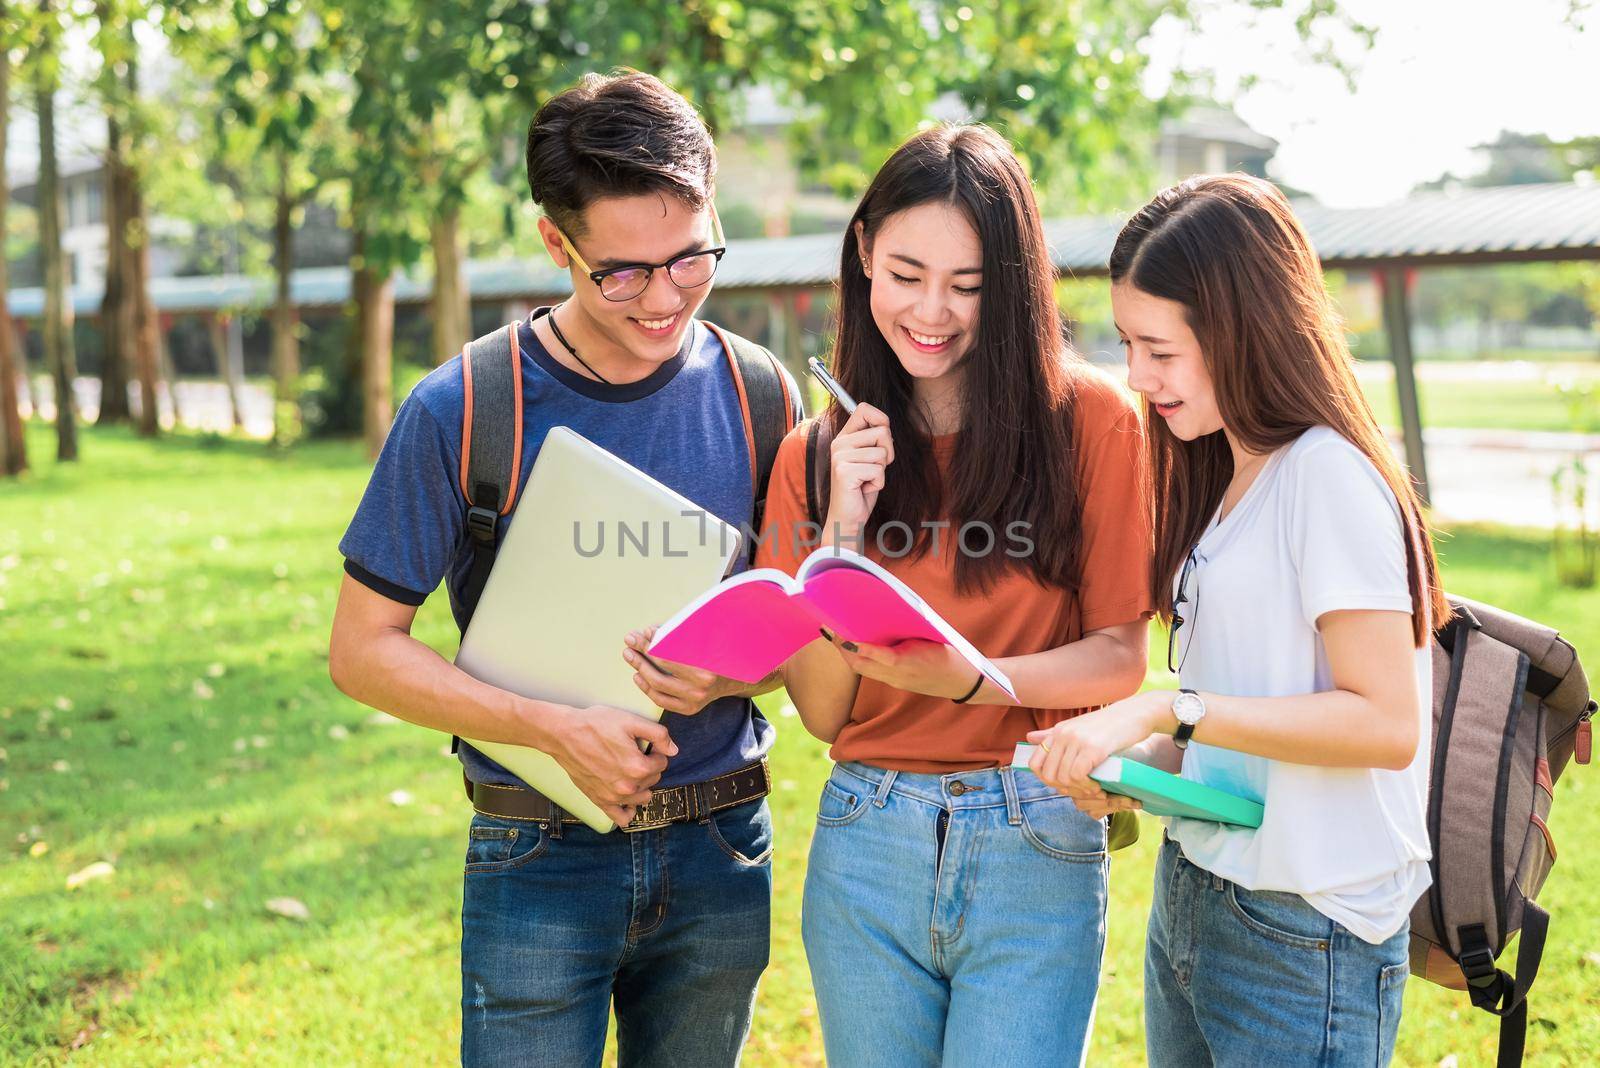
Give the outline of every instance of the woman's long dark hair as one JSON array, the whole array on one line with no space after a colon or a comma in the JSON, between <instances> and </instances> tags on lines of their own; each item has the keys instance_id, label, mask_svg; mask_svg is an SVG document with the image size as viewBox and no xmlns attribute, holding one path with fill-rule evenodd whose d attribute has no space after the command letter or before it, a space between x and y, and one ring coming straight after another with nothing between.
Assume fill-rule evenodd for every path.
<instances>
[{"instance_id":1,"label":"woman's long dark hair","mask_svg":"<svg viewBox=\"0 0 1600 1068\"><path fill-rule=\"evenodd\" d=\"M1379 471L1398 502L1402 518L1413 607L1413 637L1419 649L1452 613L1441 589L1432 542L1415 487L1390 450L1355 377L1352 359L1311 243L1282 194L1267 181L1240 174L1195 177L1163 191L1129 220L1117 238L1109 263L1112 283L1127 281L1142 292L1183 305L1209 372L1222 420L1244 448L1256 454L1277 450L1315 426L1330 426L1359 449ZM1155 602L1170 619L1174 576L1215 512L1233 475L1233 455L1221 430L1188 443L1176 437L1162 419L1150 419L1148 438L1154 476L1156 550L1152 580Z\"/></svg>"},{"instance_id":2,"label":"woman's long dark hair","mask_svg":"<svg viewBox=\"0 0 1600 1068\"><path fill-rule=\"evenodd\" d=\"M867 536L874 539L887 523L902 522L917 534L911 556L920 556L931 548L931 531L922 523L949 520L948 541L967 523L985 523L993 534L994 551L982 555L955 554L957 586L963 593L984 590L1008 565L1021 564L1044 584L1076 590L1079 579L1078 544L1081 512L1072 431L1072 385L1067 363L1076 358L1065 343L1054 297L1055 278L1030 181L1005 140L984 125L964 125L933 128L911 138L890 157L870 184L852 218L843 246L837 306L838 324L833 361L835 375L850 394L883 410L891 421L896 456L868 525ZM963 418L946 482L940 484L927 432L913 410L912 381L874 322L856 223L861 224L868 247L887 218L926 203L944 203L963 211L982 243L982 287L975 334L964 359ZM1007 531L1024 522L1034 551L1020 560L1006 555ZM836 433L845 415L834 403L823 416ZM884 532L882 543L897 550L904 541L897 530Z\"/></svg>"}]
</instances>

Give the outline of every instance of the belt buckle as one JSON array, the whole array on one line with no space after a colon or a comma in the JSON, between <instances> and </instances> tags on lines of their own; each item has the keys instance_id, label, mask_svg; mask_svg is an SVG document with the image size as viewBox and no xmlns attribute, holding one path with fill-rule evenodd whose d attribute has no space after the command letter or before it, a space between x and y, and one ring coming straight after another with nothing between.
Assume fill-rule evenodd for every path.
<instances>
[{"instance_id":1,"label":"belt buckle","mask_svg":"<svg viewBox=\"0 0 1600 1068\"><path fill-rule=\"evenodd\" d=\"M687 814L687 800L684 793L685 787L677 787L658 792L649 803L636 811L634 819L627 826L619 828L628 834L660 828L682 820ZM654 810L658 815L647 815Z\"/></svg>"}]
</instances>

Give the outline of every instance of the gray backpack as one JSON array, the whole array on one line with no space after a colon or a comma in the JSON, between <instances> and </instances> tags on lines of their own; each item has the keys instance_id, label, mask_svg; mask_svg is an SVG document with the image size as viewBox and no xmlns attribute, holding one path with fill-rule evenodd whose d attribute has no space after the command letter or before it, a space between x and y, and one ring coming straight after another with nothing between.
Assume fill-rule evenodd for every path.
<instances>
[{"instance_id":1,"label":"gray backpack","mask_svg":"<svg viewBox=\"0 0 1600 1068\"><path fill-rule=\"evenodd\" d=\"M1534 902L1556 857L1556 848L1547 824L1555 783L1571 759L1588 764L1592 715L1597 709L1575 649L1549 627L1476 602L1451 597L1456 616L1435 634L1433 747L1427 819L1432 850L1432 884L1411 914L1411 972L1440 985L1468 992L1474 1005L1502 1018L1498 1062L1501 1068L1521 1064L1527 1023L1527 994L1538 970L1550 916ZM1496 959L1516 931L1521 931L1514 976L1497 968Z\"/></svg>"}]
</instances>

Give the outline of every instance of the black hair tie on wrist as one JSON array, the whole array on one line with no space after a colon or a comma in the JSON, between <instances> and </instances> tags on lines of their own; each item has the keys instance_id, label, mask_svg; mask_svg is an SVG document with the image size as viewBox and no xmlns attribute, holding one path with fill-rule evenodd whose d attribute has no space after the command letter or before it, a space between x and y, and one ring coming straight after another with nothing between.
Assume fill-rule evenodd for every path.
<instances>
[{"instance_id":1,"label":"black hair tie on wrist","mask_svg":"<svg viewBox=\"0 0 1600 1068\"><path fill-rule=\"evenodd\" d=\"M967 702L976 695L981 687L984 680L982 673L979 673L977 679L970 690L960 698L954 699L954 703L963 704Z\"/></svg>"}]
</instances>

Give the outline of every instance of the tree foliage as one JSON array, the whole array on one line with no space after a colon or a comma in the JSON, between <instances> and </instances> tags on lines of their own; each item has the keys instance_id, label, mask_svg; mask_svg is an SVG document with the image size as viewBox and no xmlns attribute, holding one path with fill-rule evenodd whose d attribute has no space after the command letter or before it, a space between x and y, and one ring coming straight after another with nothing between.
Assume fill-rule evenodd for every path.
<instances>
[{"instance_id":1,"label":"tree foliage","mask_svg":"<svg viewBox=\"0 0 1600 1068\"><path fill-rule=\"evenodd\" d=\"M211 258L216 270L275 271L280 282L274 333L290 334L287 227L313 198L337 208L358 250L350 262L362 299L385 301L383 280L433 257L441 308L460 298L460 248L507 250L504 235L525 228L528 215L520 162L521 141L534 108L587 72L624 66L651 71L686 95L720 134L736 128L754 91L770 93L795 118L790 132L804 174L852 193L906 136L940 118L992 123L1017 145L1050 211L1122 205L1148 178L1148 150L1161 118L1184 102L1185 81L1153 100L1147 94L1148 42L1163 20L1194 23L1217 8L1273 13L1328 63L1341 61L1330 40L1363 32L1329 0L1016 0L986 5L956 0L523 0L421 5L400 0L102 0L116 22L157 24L185 66L173 107L153 113L118 88L118 65L133 62L133 38L99 41L107 62L102 87L167 173L153 179L151 200L198 223L198 235L230 233ZM388 333L357 308L350 337L376 343ZM357 350L337 377L354 387L374 353ZM297 357L274 352L282 402L284 376Z\"/></svg>"}]
</instances>

